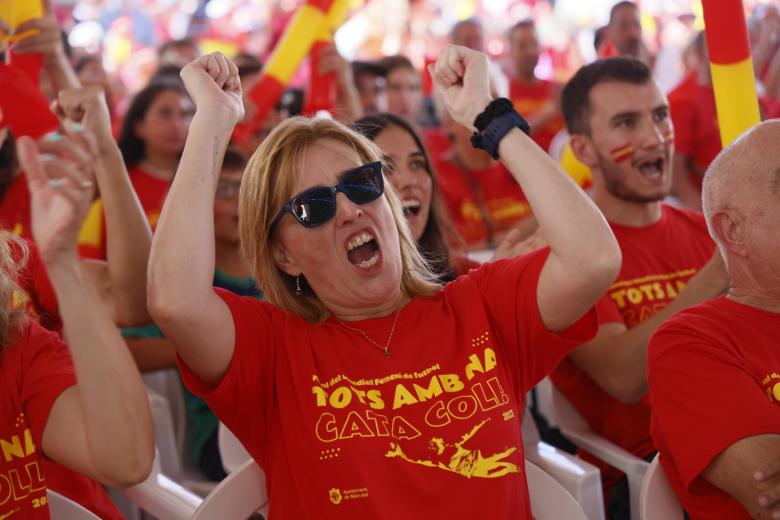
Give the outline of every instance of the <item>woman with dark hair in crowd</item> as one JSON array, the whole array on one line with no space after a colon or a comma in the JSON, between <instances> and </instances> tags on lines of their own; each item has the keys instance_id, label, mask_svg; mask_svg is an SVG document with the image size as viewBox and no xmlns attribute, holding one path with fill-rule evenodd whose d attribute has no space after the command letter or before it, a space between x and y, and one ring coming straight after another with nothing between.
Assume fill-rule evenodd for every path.
<instances>
[{"instance_id":1,"label":"woman with dark hair in crowd","mask_svg":"<svg viewBox=\"0 0 780 520\"><path fill-rule=\"evenodd\" d=\"M444 281L449 281L461 272L460 266L452 264L455 259L450 256L448 244L458 240L457 234L445 214L438 193L437 184L427 152L420 138L409 123L400 117L389 113L381 113L361 118L353 124L354 128L377 144L383 152L383 159L387 166L385 174L400 198L404 214L420 249L433 270Z\"/></svg>"},{"instance_id":2,"label":"woman with dark hair in crowd","mask_svg":"<svg viewBox=\"0 0 780 520\"><path fill-rule=\"evenodd\" d=\"M118 144L125 162L134 189L137 194L149 222L154 230L171 180L174 174L185 143L193 108L190 99L178 78L162 76L156 78L135 96L125 115L118 140ZM91 210L79 239L80 256L87 258L104 259L106 248L106 234L102 216L102 203L98 200Z\"/></svg>"},{"instance_id":3,"label":"woman with dark hair in crowd","mask_svg":"<svg viewBox=\"0 0 780 520\"><path fill-rule=\"evenodd\" d=\"M468 127L478 118L494 131L481 133L482 144L499 153L526 192L550 248L521 257L492 262L442 287L420 255L395 191L386 187L381 151L369 139L330 119L291 118L279 124L250 159L241 187L239 206L241 244L268 301L259 301L212 288L215 260L213 203L223 153L243 109L236 66L219 53L201 57L181 71L198 109L154 239L149 267L149 305L152 316L177 349L183 381L196 395L200 394L266 472L271 518L430 518L434 516L531 519L525 476L521 428L524 395L576 345L592 338L598 324L593 306L619 271L620 253L611 231L597 208L540 148L514 124L519 116L502 102L491 100L486 56L460 47L449 47L441 53L433 77L454 117Z\"/></svg>"}]
</instances>

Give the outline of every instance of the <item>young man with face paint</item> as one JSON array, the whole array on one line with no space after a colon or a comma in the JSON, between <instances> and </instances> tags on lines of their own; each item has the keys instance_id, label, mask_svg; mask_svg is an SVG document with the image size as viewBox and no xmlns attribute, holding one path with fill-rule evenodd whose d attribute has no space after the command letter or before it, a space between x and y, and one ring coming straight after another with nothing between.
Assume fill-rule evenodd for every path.
<instances>
[{"instance_id":1,"label":"young man with face paint","mask_svg":"<svg viewBox=\"0 0 780 520\"><path fill-rule=\"evenodd\" d=\"M656 451L650 436L650 405L646 392L645 363L649 338L661 323L680 310L716 296L725 289L726 281L722 262L708 233L705 221L700 213L672 207L661 202L670 192L674 138L667 100L644 63L632 58L619 57L597 61L580 69L562 91L562 106L574 154L593 171L592 197L609 222L622 250L623 262L620 273L602 301L599 333L592 341L577 348L558 366L552 380L585 418L595 432L641 458L649 458ZM614 487L621 476L613 470L602 468L610 518L628 518L627 486Z\"/></svg>"}]
</instances>

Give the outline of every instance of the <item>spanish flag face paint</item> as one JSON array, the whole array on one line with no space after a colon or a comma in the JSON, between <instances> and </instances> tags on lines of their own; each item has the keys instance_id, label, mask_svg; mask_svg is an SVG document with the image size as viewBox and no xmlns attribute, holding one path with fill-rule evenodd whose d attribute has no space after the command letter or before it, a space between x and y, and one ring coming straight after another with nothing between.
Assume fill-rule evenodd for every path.
<instances>
[{"instance_id":1,"label":"spanish flag face paint","mask_svg":"<svg viewBox=\"0 0 780 520\"><path fill-rule=\"evenodd\" d=\"M664 144L673 144L674 142L675 135L673 130L668 130L667 132L663 134L663 140Z\"/></svg>"},{"instance_id":2,"label":"spanish flag face paint","mask_svg":"<svg viewBox=\"0 0 780 520\"><path fill-rule=\"evenodd\" d=\"M630 143L625 144L615 148L610 151L610 155L616 163L621 163L631 159L633 156L636 150L634 145Z\"/></svg>"}]
</instances>

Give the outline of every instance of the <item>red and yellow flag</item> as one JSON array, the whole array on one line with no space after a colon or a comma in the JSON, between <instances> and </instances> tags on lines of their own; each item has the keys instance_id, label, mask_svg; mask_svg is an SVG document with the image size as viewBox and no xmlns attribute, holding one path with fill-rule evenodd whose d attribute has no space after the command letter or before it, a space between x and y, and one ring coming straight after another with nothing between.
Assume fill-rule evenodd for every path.
<instances>
[{"instance_id":1,"label":"red and yellow flag","mask_svg":"<svg viewBox=\"0 0 780 520\"><path fill-rule=\"evenodd\" d=\"M724 148L740 135L760 121L760 117L753 66L742 0L702 0L705 29L722 144Z\"/></svg>"}]
</instances>

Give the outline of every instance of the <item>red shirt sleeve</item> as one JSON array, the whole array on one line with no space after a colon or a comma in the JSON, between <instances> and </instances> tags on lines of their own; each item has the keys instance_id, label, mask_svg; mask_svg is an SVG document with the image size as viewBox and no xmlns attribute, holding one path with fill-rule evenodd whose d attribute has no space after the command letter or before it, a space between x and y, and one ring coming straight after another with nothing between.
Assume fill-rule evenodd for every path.
<instances>
[{"instance_id":1,"label":"red shirt sleeve","mask_svg":"<svg viewBox=\"0 0 780 520\"><path fill-rule=\"evenodd\" d=\"M13 345L7 348L19 348L22 361L21 367L23 371L22 402L35 440L40 447L42 434L52 406L63 391L76 383L76 379L70 352L58 335L45 329L33 321L29 323L18 345Z\"/></svg>"},{"instance_id":2,"label":"red shirt sleeve","mask_svg":"<svg viewBox=\"0 0 780 520\"><path fill-rule=\"evenodd\" d=\"M277 319L276 328L284 326L279 322L279 313L269 304L250 297L240 297L228 291L216 288L215 292L226 302L232 315L235 332L234 353L228 370L218 385L212 388L202 382L177 355L178 366L184 384L192 393L203 398L224 424L239 438L257 438L256 446L264 446L268 428L268 419L273 396L274 338L280 334L274 331L274 313ZM256 460L263 461L266 457L252 453ZM253 409L253 413L245 412ZM236 406L239 401L242 405Z\"/></svg>"},{"instance_id":3,"label":"red shirt sleeve","mask_svg":"<svg viewBox=\"0 0 780 520\"><path fill-rule=\"evenodd\" d=\"M609 323L618 323L625 324L624 320L615 302L610 298L608 294L605 294L595 305L598 316L599 325L603 325Z\"/></svg>"},{"instance_id":4,"label":"red shirt sleeve","mask_svg":"<svg viewBox=\"0 0 780 520\"><path fill-rule=\"evenodd\" d=\"M575 347L590 340L596 334L598 322L596 313L593 308L564 331L552 332L545 327L538 309L537 289L540 272L549 254L549 247L521 257L501 260L484 266L474 274L483 297L489 319L504 345L509 347L509 355L516 358L511 361L520 368L520 380L526 392L552 371L555 366Z\"/></svg>"},{"instance_id":5,"label":"red shirt sleeve","mask_svg":"<svg viewBox=\"0 0 780 520\"><path fill-rule=\"evenodd\" d=\"M777 405L769 402L754 377L742 368L743 363L734 352L716 347L691 325L684 324L678 317L660 328L650 340L648 363L648 380L654 418L653 433L657 447L664 446L674 460L687 489L714 458L735 442L746 437L780 431L780 416L777 412Z\"/></svg>"}]
</instances>

